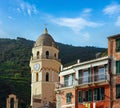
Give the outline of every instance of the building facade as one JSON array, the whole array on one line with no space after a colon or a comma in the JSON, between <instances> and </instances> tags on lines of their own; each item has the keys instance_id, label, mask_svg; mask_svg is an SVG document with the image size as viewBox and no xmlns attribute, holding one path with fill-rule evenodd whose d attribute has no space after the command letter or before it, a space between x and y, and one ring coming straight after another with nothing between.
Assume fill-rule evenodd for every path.
<instances>
[{"instance_id":1,"label":"building facade","mask_svg":"<svg viewBox=\"0 0 120 108\"><path fill-rule=\"evenodd\" d=\"M56 94L56 104L57 108L119 108L120 106L120 35L114 35L116 36L112 36L108 37L108 56L94 59L89 61L83 62L82 63L78 61L79 62L75 64L65 68L62 68L59 75L60 79L60 81L57 85L56 83L56 90L55 88Z\"/></svg>"},{"instance_id":2,"label":"building facade","mask_svg":"<svg viewBox=\"0 0 120 108\"><path fill-rule=\"evenodd\" d=\"M59 49L58 48L54 40L50 34L49 35L47 29L45 29L44 33L41 35L39 37L36 41L33 48L32 49L32 56L30 61L31 73L31 104L32 108L55 108L55 90L54 92L55 87L55 83L58 82L59 79L58 74L60 67L61 64L59 59L58 58Z\"/></svg>"}]
</instances>

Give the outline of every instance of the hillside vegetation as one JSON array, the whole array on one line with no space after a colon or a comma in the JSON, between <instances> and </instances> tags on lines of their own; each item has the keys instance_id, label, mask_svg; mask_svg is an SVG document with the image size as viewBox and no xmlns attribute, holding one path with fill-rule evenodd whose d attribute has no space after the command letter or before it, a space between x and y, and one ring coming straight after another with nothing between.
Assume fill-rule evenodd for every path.
<instances>
[{"instance_id":1,"label":"hillside vegetation","mask_svg":"<svg viewBox=\"0 0 120 108\"><path fill-rule=\"evenodd\" d=\"M0 108L5 108L6 100L8 94L12 93L16 94L19 100L19 108L28 108L26 107L30 105L30 70L29 63L31 55L32 49L34 42L34 41L27 40L23 38L18 37L17 39L0 39ZM60 50L59 57L61 60L62 64L66 66L77 62L77 59L80 59L81 63L83 61L94 59L96 55L96 53L101 52L105 52L104 55L106 55L106 50L105 48L89 47L91 46L81 47L76 47L71 45L67 45L59 43L57 43L58 46Z\"/></svg>"}]
</instances>

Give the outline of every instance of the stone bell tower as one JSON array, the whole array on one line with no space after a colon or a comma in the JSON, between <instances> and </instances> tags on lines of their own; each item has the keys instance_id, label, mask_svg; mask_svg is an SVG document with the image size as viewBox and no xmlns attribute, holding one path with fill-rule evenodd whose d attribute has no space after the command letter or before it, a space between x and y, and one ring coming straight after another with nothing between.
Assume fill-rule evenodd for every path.
<instances>
[{"instance_id":1,"label":"stone bell tower","mask_svg":"<svg viewBox=\"0 0 120 108\"><path fill-rule=\"evenodd\" d=\"M58 58L59 49L58 48L54 40L50 34L48 34L48 31L46 27L45 30L43 34L39 36L39 37L36 41L33 48L32 49L32 56L30 61L31 73L31 104L32 108L54 108L55 106L55 93L54 91L55 87L55 83L58 82L59 79L58 74L60 67L61 64Z\"/></svg>"}]
</instances>

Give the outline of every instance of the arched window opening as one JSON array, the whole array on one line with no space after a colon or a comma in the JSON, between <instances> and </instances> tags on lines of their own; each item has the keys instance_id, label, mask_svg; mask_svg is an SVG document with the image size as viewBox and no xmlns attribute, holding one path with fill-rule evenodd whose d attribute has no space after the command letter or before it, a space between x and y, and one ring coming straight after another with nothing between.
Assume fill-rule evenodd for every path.
<instances>
[{"instance_id":1,"label":"arched window opening","mask_svg":"<svg viewBox=\"0 0 120 108\"><path fill-rule=\"evenodd\" d=\"M37 59L39 59L39 54L40 54L38 50L37 52Z\"/></svg>"},{"instance_id":2,"label":"arched window opening","mask_svg":"<svg viewBox=\"0 0 120 108\"><path fill-rule=\"evenodd\" d=\"M46 57L48 60L49 56L49 51L46 51Z\"/></svg>"},{"instance_id":3,"label":"arched window opening","mask_svg":"<svg viewBox=\"0 0 120 108\"><path fill-rule=\"evenodd\" d=\"M46 73L46 81L49 81L49 73Z\"/></svg>"},{"instance_id":4,"label":"arched window opening","mask_svg":"<svg viewBox=\"0 0 120 108\"><path fill-rule=\"evenodd\" d=\"M55 59L56 57L56 52L54 55Z\"/></svg>"},{"instance_id":5,"label":"arched window opening","mask_svg":"<svg viewBox=\"0 0 120 108\"><path fill-rule=\"evenodd\" d=\"M36 83L38 80L38 73L36 73Z\"/></svg>"},{"instance_id":6,"label":"arched window opening","mask_svg":"<svg viewBox=\"0 0 120 108\"><path fill-rule=\"evenodd\" d=\"M10 103L10 108L14 108L14 98L11 98Z\"/></svg>"}]
</instances>

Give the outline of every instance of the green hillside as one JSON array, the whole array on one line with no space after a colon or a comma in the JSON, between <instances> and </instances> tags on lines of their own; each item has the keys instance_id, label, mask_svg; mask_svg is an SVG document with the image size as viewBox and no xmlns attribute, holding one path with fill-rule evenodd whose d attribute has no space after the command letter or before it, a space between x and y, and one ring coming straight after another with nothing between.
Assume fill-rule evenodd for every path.
<instances>
[{"instance_id":1,"label":"green hillside","mask_svg":"<svg viewBox=\"0 0 120 108\"><path fill-rule=\"evenodd\" d=\"M19 100L19 108L26 108L30 103L30 69L29 64L30 58L32 54L31 53L34 42L34 41L27 40L23 38L18 37L17 39L0 39L0 108L5 108L6 100L8 94L12 93L16 94ZM57 43L58 46L60 50L59 58L61 59L62 64L66 66L70 64L76 63L77 59L80 59L81 63L83 61L90 60L95 58L96 53L101 52L105 52L104 55L106 55L106 50L105 48L89 47L77 47L70 45L60 44L62 43Z\"/></svg>"}]
</instances>

